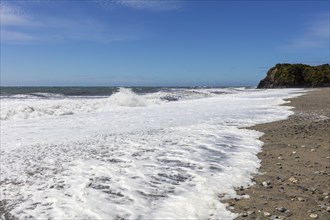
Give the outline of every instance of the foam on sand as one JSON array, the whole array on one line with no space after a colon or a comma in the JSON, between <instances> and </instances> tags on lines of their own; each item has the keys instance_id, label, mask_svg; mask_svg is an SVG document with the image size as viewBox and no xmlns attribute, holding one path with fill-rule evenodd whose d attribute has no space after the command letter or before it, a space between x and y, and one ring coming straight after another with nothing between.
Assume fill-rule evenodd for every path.
<instances>
[{"instance_id":1,"label":"foam on sand","mask_svg":"<svg viewBox=\"0 0 330 220\"><path fill-rule=\"evenodd\" d=\"M299 95L303 90L291 89L281 90L245 90L209 95L205 98L184 99L174 102L148 103L147 95L138 96L130 91L121 90L111 98L92 100L62 100L62 106L70 105L74 115L29 118L25 120L5 120L1 122L1 198L6 201L13 215L21 218L112 219L118 218L133 219L176 219L180 218L201 219L216 219L233 218L237 215L227 210L219 197L236 197L234 187L251 185L251 175L255 173L261 164L256 155L260 150L262 143L257 139L262 133L240 128L260 123L283 119L292 114L289 107L279 105L285 103L283 99ZM27 105L39 105L32 101L25 101ZM47 103L52 106L55 99Z\"/></svg>"}]
</instances>

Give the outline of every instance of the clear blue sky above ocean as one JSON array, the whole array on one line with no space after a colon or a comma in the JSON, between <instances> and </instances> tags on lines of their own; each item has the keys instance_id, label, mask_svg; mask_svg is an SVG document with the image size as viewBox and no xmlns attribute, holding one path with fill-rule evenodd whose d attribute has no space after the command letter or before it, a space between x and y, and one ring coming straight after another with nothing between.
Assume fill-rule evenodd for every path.
<instances>
[{"instance_id":1,"label":"clear blue sky above ocean","mask_svg":"<svg viewBox=\"0 0 330 220\"><path fill-rule=\"evenodd\" d=\"M216 0L212 1L182 0L173 1L133 0L91 0L69 1L56 0L52 1L19 1L1 0L1 86L252 86L256 85L270 67L278 63L303 63L314 65L329 63L329 0L296 0L258 1Z\"/></svg>"}]
</instances>

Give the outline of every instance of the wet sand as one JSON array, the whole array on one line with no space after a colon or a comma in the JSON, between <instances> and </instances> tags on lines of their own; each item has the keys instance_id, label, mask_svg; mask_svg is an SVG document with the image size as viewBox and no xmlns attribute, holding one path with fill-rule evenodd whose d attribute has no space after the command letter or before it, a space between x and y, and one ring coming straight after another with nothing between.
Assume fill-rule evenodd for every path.
<instances>
[{"instance_id":1,"label":"wet sand","mask_svg":"<svg viewBox=\"0 0 330 220\"><path fill-rule=\"evenodd\" d=\"M305 95L290 100L289 106L293 106L294 115L290 116L287 120L258 125L251 128L265 133L260 139L264 144L262 152L257 155L262 160L258 175L253 178L255 184L247 189L237 189L238 195L250 195L249 199L232 200L226 201L230 210L241 215L236 219L330 219L330 118L330 88L323 88L308 91Z\"/></svg>"}]
</instances>

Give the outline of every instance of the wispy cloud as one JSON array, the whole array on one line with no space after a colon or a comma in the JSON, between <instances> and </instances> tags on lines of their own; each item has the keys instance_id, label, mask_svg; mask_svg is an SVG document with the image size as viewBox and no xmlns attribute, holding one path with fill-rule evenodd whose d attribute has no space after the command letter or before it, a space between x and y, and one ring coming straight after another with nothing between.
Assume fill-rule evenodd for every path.
<instances>
[{"instance_id":1,"label":"wispy cloud","mask_svg":"<svg viewBox=\"0 0 330 220\"><path fill-rule=\"evenodd\" d=\"M40 38L35 35L29 32L33 29L43 26L39 21L35 20L30 16L25 13L20 7L13 5L9 5L4 3L0 3L0 11L1 37L1 41L8 42L28 42L35 41Z\"/></svg>"},{"instance_id":2,"label":"wispy cloud","mask_svg":"<svg viewBox=\"0 0 330 220\"><path fill-rule=\"evenodd\" d=\"M17 7L7 5L3 3L0 5L1 19L1 26L33 26L34 24L34 22L30 20L30 18L22 13L24 12Z\"/></svg>"},{"instance_id":3,"label":"wispy cloud","mask_svg":"<svg viewBox=\"0 0 330 220\"><path fill-rule=\"evenodd\" d=\"M54 16L50 15L44 16L29 14L18 4L1 3L1 42L16 43L22 44L27 43L39 43L60 42L73 40L74 41L99 42L104 43L119 41L130 41L139 39L144 36L138 34L134 34L120 30L111 29L100 22L83 14L78 18L73 19L70 15L64 16Z\"/></svg>"},{"instance_id":4,"label":"wispy cloud","mask_svg":"<svg viewBox=\"0 0 330 220\"><path fill-rule=\"evenodd\" d=\"M330 31L329 12L325 13L324 13L317 16L309 22L305 24L304 32L303 32L298 36L290 40L286 46L285 45L284 49L289 50L296 50L313 49L326 47L329 48L329 43L330 37L329 35Z\"/></svg>"},{"instance_id":5,"label":"wispy cloud","mask_svg":"<svg viewBox=\"0 0 330 220\"><path fill-rule=\"evenodd\" d=\"M40 38L32 34L22 32L18 31L2 30L1 31L1 41L6 42L13 42L17 43L30 42L40 42L41 40Z\"/></svg>"},{"instance_id":6,"label":"wispy cloud","mask_svg":"<svg viewBox=\"0 0 330 220\"><path fill-rule=\"evenodd\" d=\"M139 10L163 11L171 10L174 10L179 9L182 3L182 0L96 0L94 1L98 3L101 5L106 8L111 8L115 5L131 8Z\"/></svg>"}]
</instances>

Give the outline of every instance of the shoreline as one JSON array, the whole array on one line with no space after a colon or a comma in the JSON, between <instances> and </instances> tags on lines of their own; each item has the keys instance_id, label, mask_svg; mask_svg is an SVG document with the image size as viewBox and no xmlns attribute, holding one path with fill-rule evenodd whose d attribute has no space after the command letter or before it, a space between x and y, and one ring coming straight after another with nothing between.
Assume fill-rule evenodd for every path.
<instances>
[{"instance_id":1,"label":"shoreline","mask_svg":"<svg viewBox=\"0 0 330 220\"><path fill-rule=\"evenodd\" d=\"M284 120L270 123L261 124L251 127L242 127L242 129L258 130L266 134L258 139L265 143L263 148L250 153L254 156L251 160L255 162L254 168L258 167L260 161L262 166L258 171L264 175L254 176L253 181L257 183L252 188L251 192L242 188L238 188L237 195L251 195L251 199L237 199L228 201L228 208L231 212L243 214L239 219L272 219L284 219L280 216L286 216L286 219L309 219L304 215L296 215L294 209L285 203L279 203L278 201L290 203L296 200L300 202L307 202L308 194L301 196L296 193L291 189L287 189L291 183L290 177L296 178L297 182L293 183L297 185L303 182L300 178L304 178L311 175L300 171L296 171L282 174L276 174L276 172L288 172L286 167L290 165L290 159L295 160L301 160L300 147L305 150L308 149L307 153L328 157L326 161L330 166L330 155L325 156L325 152L329 152L329 148L324 149L327 151L321 151L320 148L329 146L328 136L330 120L324 116L330 117L329 107L330 103L330 87L325 90L306 90L307 92L297 98L292 98L290 103L286 103L285 106L291 106L298 101L296 108L297 113ZM329 205L329 190L322 190L304 183L299 189L313 194L317 194L317 199L321 198L324 206L320 208L321 215L312 208L309 214L317 214L317 218L322 219L326 219L330 213L327 209ZM19 218L11 215L10 210L17 204L10 204L10 200L0 200L0 215L6 219L14 220ZM317 175L322 175L322 177L328 177L323 181L327 181L329 186L329 165L326 169L320 168L317 169ZM314 144L312 149L307 144L297 145L294 141L300 140L305 141L315 134L317 138L309 144ZM287 115L287 111L281 111L277 101L272 107L268 107L267 110L271 110L276 113L282 112L282 116ZM300 98L305 96L310 97L311 104ZM239 154L236 154L242 162L240 167L247 167ZM313 161L306 165L315 167L319 166ZM297 135L297 140L291 140L293 134ZM262 168L267 168L266 163L270 164L270 171ZM250 181L250 175L245 177L247 183ZM53 185L48 185L47 189L53 189L55 184ZM255 142L260 135L259 135L252 137ZM282 150L289 149L288 153L283 153ZM255 195L257 202L251 201ZM260 101L254 105L265 104ZM259 160L256 161L258 151L262 151L258 154ZM309 210L310 203L306 203L306 206ZM264 216L265 211L269 213L269 216ZM244 110L239 114L243 114L248 111ZM283 89L280 93L287 94ZM258 140L259 147L263 144ZM272 100L273 95L267 96ZM324 133L318 137L320 131ZM326 145L320 145L325 141ZM265 150L268 146L271 149ZM275 118L279 114L274 114ZM25 155L29 155L27 150ZM318 140L321 136L322 141ZM227 178L221 178L226 181ZM221 187L221 181L218 181ZM325 189L323 184L321 188ZM298 203L298 212L300 207ZM283 208L282 211L277 208ZM276 95L277 92L271 93ZM307 128L308 132L304 133ZM314 96L314 92L318 94ZM220 199L219 195L216 199ZM227 202L222 200L222 203ZM329 214L324 215L325 212Z\"/></svg>"},{"instance_id":2,"label":"shoreline","mask_svg":"<svg viewBox=\"0 0 330 220\"><path fill-rule=\"evenodd\" d=\"M252 180L255 184L245 189L241 188L237 189L237 195L248 195L250 199L239 199L225 200L224 202L228 204L227 209L235 213L239 214L238 220L245 219L330 219L330 143L329 139L330 129L330 88L320 88L322 89L308 90L304 95L288 100L291 102L284 105L295 107L291 110L295 113L287 118L289 119L262 124L247 128L265 133L260 139L264 144L261 152L257 155L261 162L261 166Z\"/></svg>"}]
</instances>

